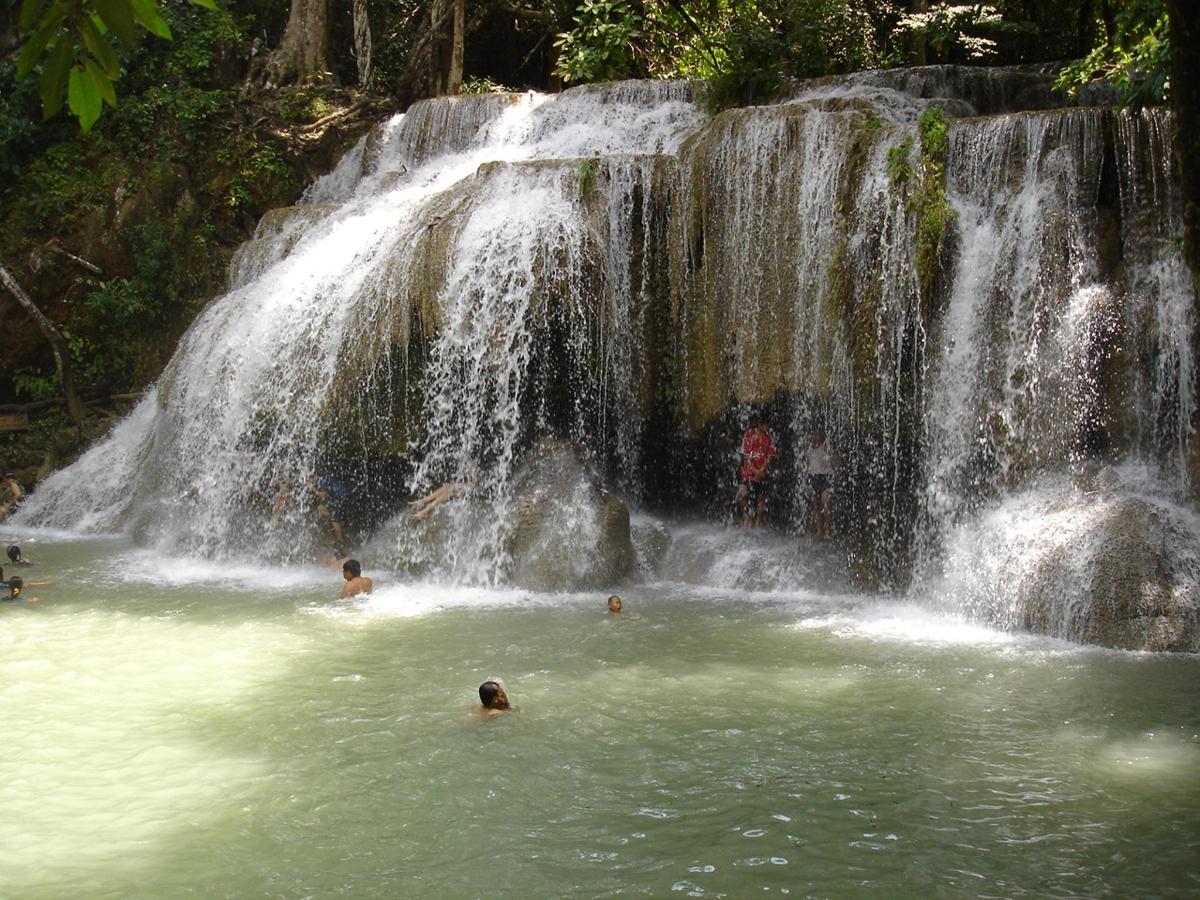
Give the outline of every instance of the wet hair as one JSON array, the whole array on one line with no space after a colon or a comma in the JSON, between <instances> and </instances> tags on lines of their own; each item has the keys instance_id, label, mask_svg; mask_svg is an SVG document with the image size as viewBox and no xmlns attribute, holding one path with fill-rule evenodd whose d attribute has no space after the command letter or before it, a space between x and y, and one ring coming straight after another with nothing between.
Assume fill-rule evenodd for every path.
<instances>
[{"instance_id":1,"label":"wet hair","mask_svg":"<svg viewBox=\"0 0 1200 900\"><path fill-rule=\"evenodd\" d=\"M11 545L7 547L6 553L8 558L14 563L19 563L22 557L20 546L15 545Z\"/></svg>"},{"instance_id":2,"label":"wet hair","mask_svg":"<svg viewBox=\"0 0 1200 900\"><path fill-rule=\"evenodd\" d=\"M623 604L619 595L614 594L608 597L607 604L611 611L615 600L617 609L620 609Z\"/></svg>"},{"instance_id":3,"label":"wet hair","mask_svg":"<svg viewBox=\"0 0 1200 900\"><path fill-rule=\"evenodd\" d=\"M503 709L508 707L507 701L504 706L497 706L498 698L502 692L502 687L497 681L489 680L481 684L478 690L481 702L484 707L490 709Z\"/></svg>"},{"instance_id":4,"label":"wet hair","mask_svg":"<svg viewBox=\"0 0 1200 900\"><path fill-rule=\"evenodd\" d=\"M348 573L354 578L361 577L362 568L360 562L354 559L348 559L343 565L343 572Z\"/></svg>"},{"instance_id":5,"label":"wet hair","mask_svg":"<svg viewBox=\"0 0 1200 900\"><path fill-rule=\"evenodd\" d=\"M14 598L20 595L24 585L23 579L18 576L14 576L7 582L10 592L10 596Z\"/></svg>"}]
</instances>

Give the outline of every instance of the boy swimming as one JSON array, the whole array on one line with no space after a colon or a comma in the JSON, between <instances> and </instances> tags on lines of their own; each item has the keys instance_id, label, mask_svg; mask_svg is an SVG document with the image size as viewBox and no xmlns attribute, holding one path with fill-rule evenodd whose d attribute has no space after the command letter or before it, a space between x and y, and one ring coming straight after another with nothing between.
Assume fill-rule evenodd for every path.
<instances>
[{"instance_id":1,"label":"boy swimming","mask_svg":"<svg viewBox=\"0 0 1200 900\"><path fill-rule=\"evenodd\" d=\"M502 685L497 680L488 680L481 684L478 690L482 708L481 712L486 715L495 715L512 709L509 699Z\"/></svg>"},{"instance_id":2,"label":"boy swimming","mask_svg":"<svg viewBox=\"0 0 1200 900\"><path fill-rule=\"evenodd\" d=\"M371 579L362 575L361 563L354 559L347 559L342 567L343 575L345 582L338 599L346 599L361 594L371 594L373 584Z\"/></svg>"},{"instance_id":3,"label":"boy swimming","mask_svg":"<svg viewBox=\"0 0 1200 900\"><path fill-rule=\"evenodd\" d=\"M7 589L9 596L0 596L0 602L21 602L28 599L22 596L24 585L23 579L18 576L13 576L7 581L0 581L0 588ZM32 601L35 598L27 598ZM0 571L0 576L2 576L2 571Z\"/></svg>"}]
</instances>

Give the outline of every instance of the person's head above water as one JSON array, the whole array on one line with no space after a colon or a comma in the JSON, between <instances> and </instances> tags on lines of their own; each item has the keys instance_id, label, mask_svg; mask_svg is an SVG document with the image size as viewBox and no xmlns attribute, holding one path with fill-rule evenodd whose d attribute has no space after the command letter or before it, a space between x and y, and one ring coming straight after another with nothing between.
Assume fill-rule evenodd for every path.
<instances>
[{"instance_id":1,"label":"person's head above water","mask_svg":"<svg viewBox=\"0 0 1200 900\"><path fill-rule=\"evenodd\" d=\"M487 680L479 686L479 694L481 703L485 709L505 710L510 708L510 702L501 684L494 680Z\"/></svg>"},{"instance_id":2,"label":"person's head above water","mask_svg":"<svg viewBox=\"0 0 1200 900\"><path fill-rule=\"evenodd\" d=\"M609 597L607 602L608 613L620 613L622 609L622 601L620 597L614 594Z\"/></svg>"},{"instance_id":3,"label":"person's head above water","mask_svg":"<svg viewBox=\"0 0 1200 900\"><path fill-rule=\"evenodd\" d=\"M348 580L361 577L362 570L360 562L354 559L347 559L342 566L344 578Z\"/></svg>"},{"instance_id":4,"label":"person's head above water","mask_svg":"<svg viewBox=\"0 0 1200 900\"><path fill-rule=\"evenodd\" d=\"M23 580L18 576L14 576L7 581L10 593L10 598L14 599L20 596L24 585Z\"/></svg>"},{"instance_id":5,"label":"person's head above water","mask_svg":"<svg viewBox=\"0 0 1200 900\"><path fill-rule=\"evenodd\" d=\"M11 545L7 547L6 552L8 559L15 563L19 563L22 558L21 548L16 545Z\"/></svg>"}]
</instances>

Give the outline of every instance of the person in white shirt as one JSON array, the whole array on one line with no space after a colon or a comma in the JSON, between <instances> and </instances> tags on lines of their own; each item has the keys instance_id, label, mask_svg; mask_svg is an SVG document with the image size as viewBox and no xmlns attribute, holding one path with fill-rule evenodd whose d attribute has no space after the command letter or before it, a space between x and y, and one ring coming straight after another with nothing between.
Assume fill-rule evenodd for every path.
<instances>
[{"instance_id":1,"label":"person in white shirt","mask_svg":"<svg viewBox=\"0 0 1200 900\"><path fill-rule=\"evenodd\" d=\"M821 539L830 539L832 535L832 510L833 478L836 456L828 447L824 431L816 428L810 435L809 446L805 452L815 535Z\"/></svg>"}]
</instances>

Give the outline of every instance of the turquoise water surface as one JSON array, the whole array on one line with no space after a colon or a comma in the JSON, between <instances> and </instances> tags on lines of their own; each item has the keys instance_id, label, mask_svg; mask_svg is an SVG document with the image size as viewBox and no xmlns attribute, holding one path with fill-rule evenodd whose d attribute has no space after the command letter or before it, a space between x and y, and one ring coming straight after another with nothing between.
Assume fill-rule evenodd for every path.
<instances>
[{"instance_id":1,"label":"turquoise water surface","mask_svg":"<svg viewBox=\"0 0 1200 900\"><path fill-rule=\"evenodd\" d=\"M38 564L21 575L55 578L55 586L31 591L41 602L0 606L0 701L6 763L0 794L0 895L7 897L542 897L665 896L1092 897L1200 896L1200 659L1114 652L991 631L883 599L856 594L753 593L675 584L624 587L626 613L608 617L603 594L555 594L403 583L381 572L371 599L338 604L339 573L319 568L288 570L157 556L120 541L25 535L24 549ZM489 720L475 714L475 687L491 675L502 678L519 709Z\"/></svg>"}]
</instances>

